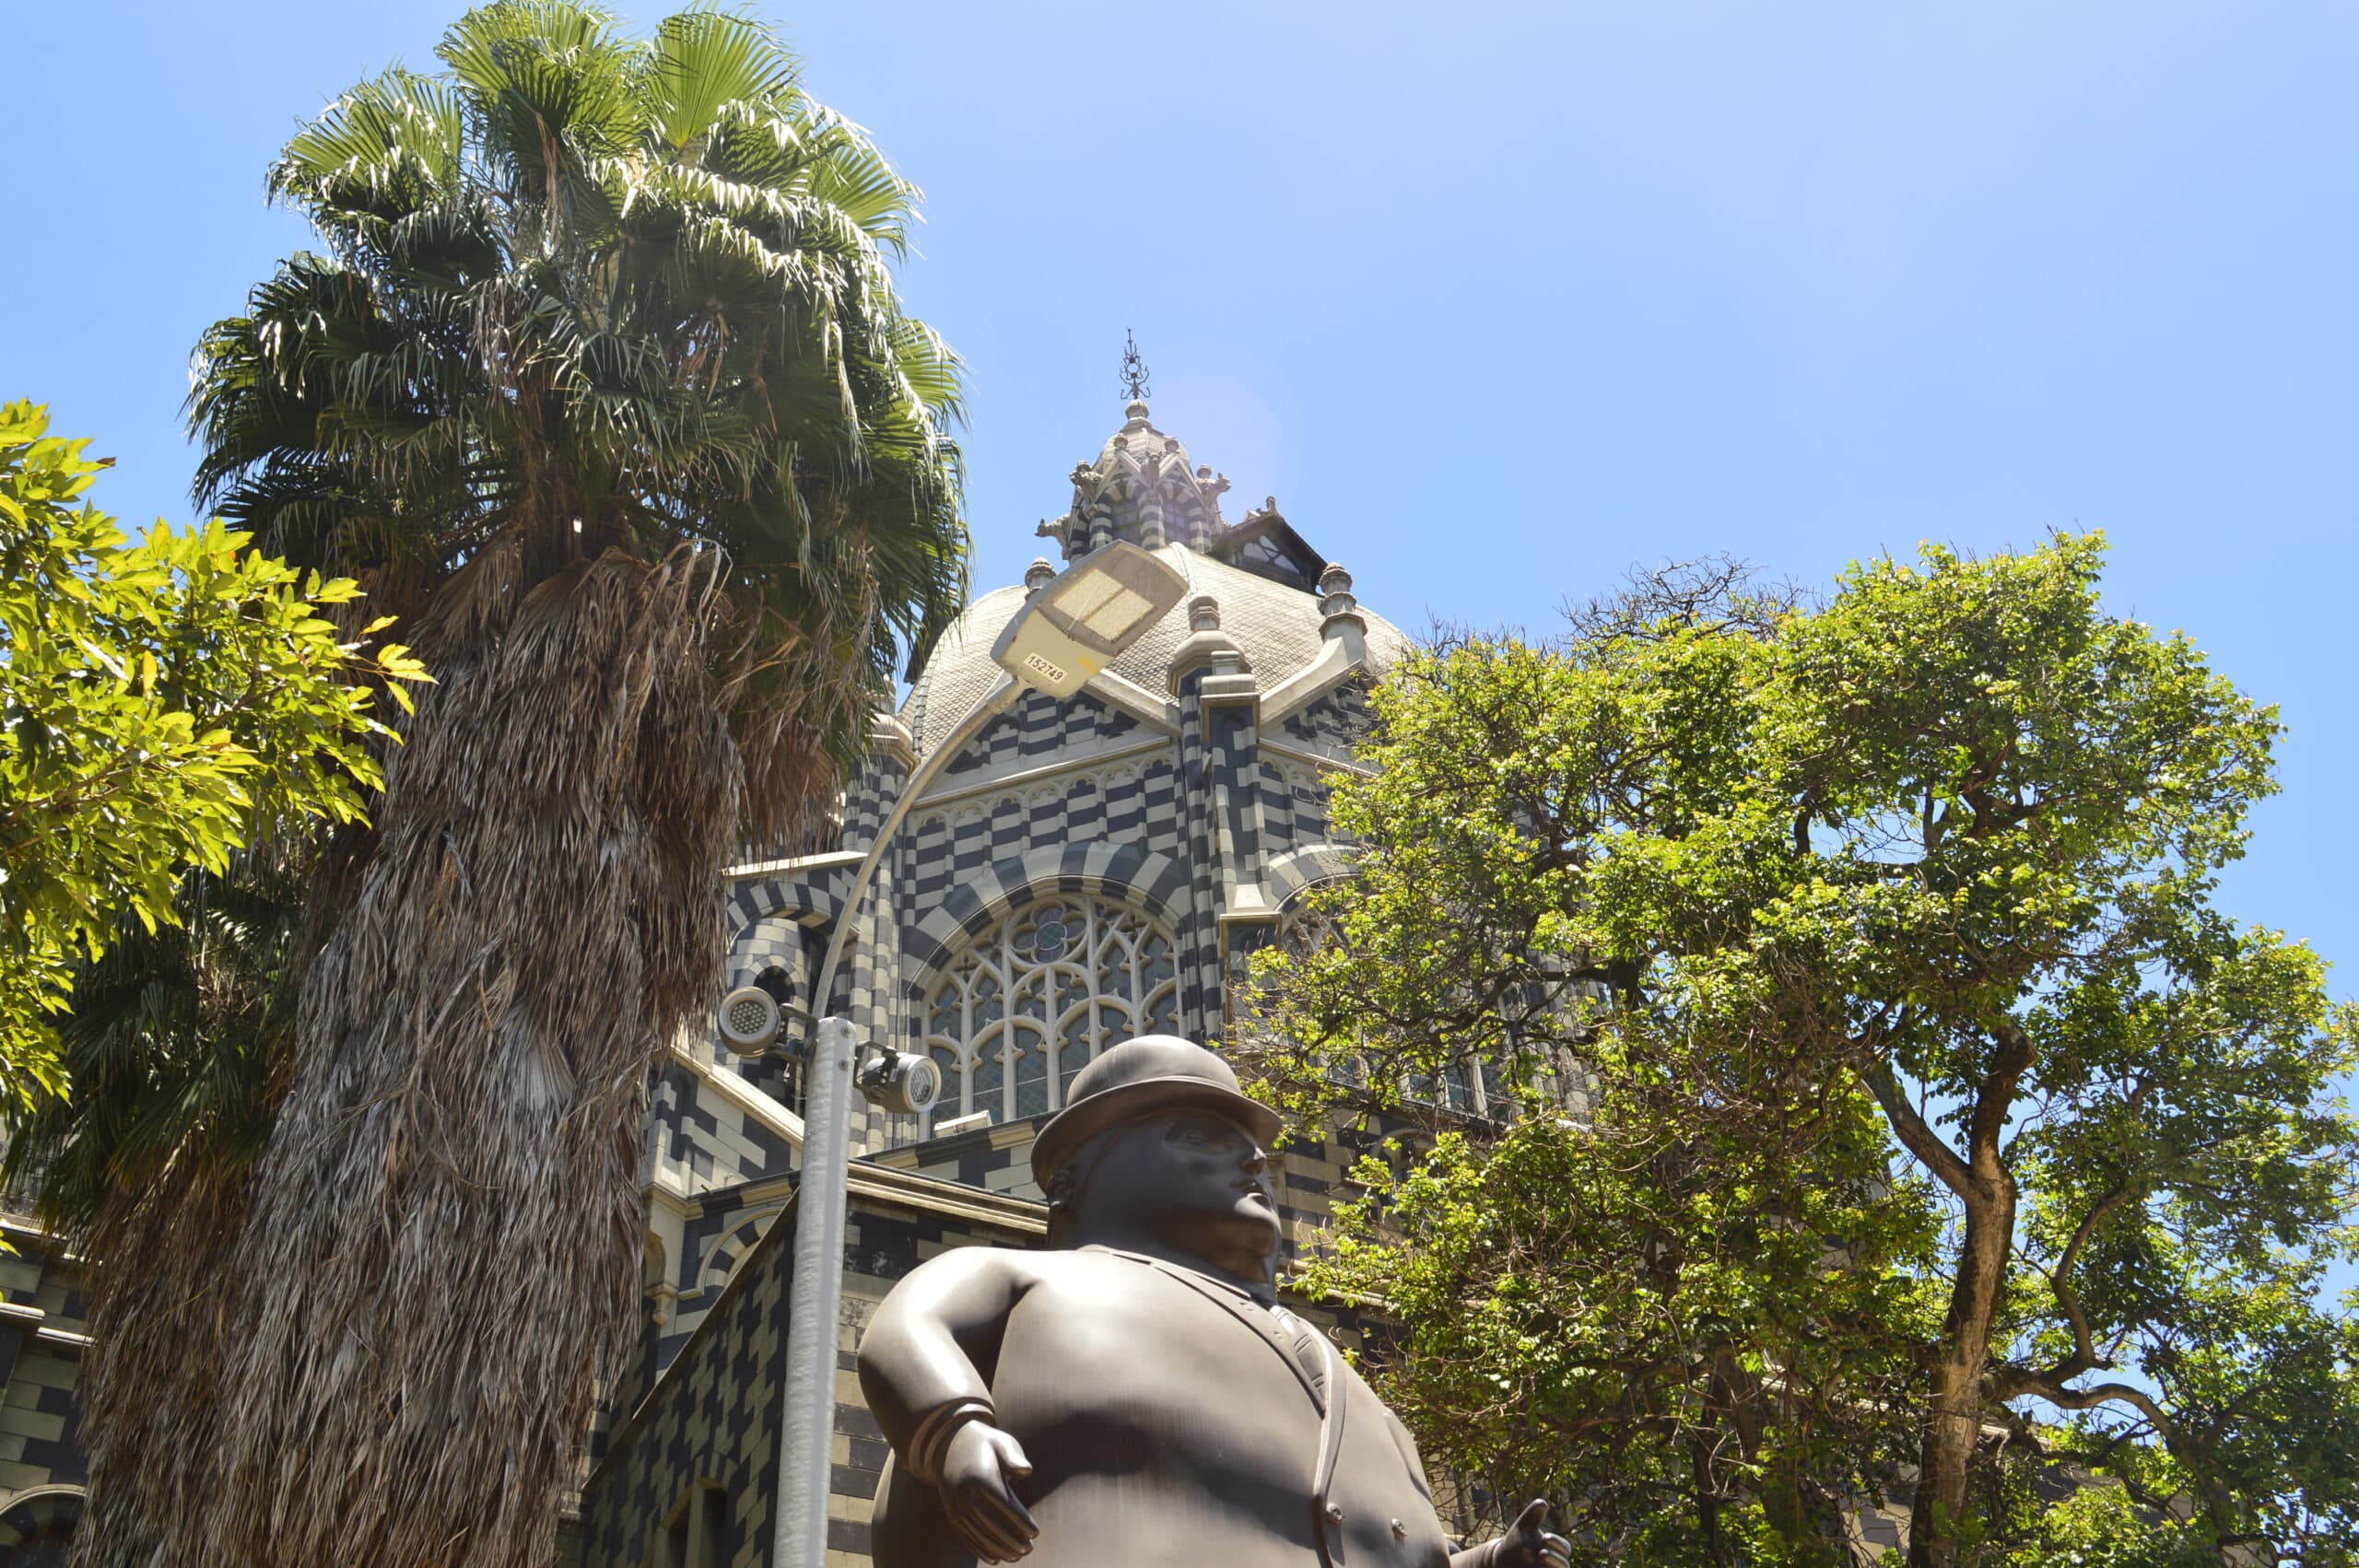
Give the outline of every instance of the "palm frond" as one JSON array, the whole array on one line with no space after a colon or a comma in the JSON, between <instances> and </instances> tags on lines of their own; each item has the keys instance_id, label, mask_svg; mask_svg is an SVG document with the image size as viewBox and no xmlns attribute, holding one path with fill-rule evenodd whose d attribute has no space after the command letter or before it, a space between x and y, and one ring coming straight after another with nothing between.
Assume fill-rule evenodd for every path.
<instances>
[{"instance_id":1,"label":"palm frond","mask_svg":"<svg viewBox=\"0 0 2359 1568\"><path fill-rule=\"evenodd\" d=\"M646 105L648 132L654 146L675 157L712 132L722 110L734 103L767 106L790 99L799 76L799 63L767 26L746 15L706 6L677 13L659 24L646 53L639 91Z\"/></svg>"}]
</instances>

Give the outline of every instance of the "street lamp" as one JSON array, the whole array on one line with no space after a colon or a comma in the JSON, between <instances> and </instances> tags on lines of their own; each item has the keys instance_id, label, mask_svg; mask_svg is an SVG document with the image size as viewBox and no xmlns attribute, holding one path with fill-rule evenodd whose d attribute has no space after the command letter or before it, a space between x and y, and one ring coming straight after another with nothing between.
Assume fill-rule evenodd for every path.
<instances>
[{"instance_id":1,"label":"street lamp","mask_svg":"<svg viewBox=\"0 0 2359 1568\"><path fill-rule=\"evenodd\" d=\"M777 1523L770 1568L820 1568L825 1562L847 1197L850 1096L862 1047L849 1020L827 1015L813 1026L805 1075L804 1128L782 1398ZM827 1005L848 936L889 843L926 786L970 738L1028 687L1068 697L1178 603L1189 586L1181 572L1138 545L1115 541L1075 560L1028 598L999 637L992 655L1007 673L986 700L917 764L855 873L811 993L814 1007ZM862 1073L863 1092L882 1104L911 1104L934 1069L930 1058L902 1056L887 1048Z\"/></svg>"}]
</instances>

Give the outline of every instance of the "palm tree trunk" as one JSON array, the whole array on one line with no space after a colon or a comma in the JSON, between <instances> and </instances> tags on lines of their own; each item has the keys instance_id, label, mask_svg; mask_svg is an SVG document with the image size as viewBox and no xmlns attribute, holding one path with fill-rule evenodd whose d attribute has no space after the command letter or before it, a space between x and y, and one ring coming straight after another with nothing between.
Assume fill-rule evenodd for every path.
<instances>
[{"instance_id":1,"label":"palm tree trunk","mask_svg":"<svg viewBox=\"0 0 2359 1568\"><path fill-rule=\"evenodd\" d=\"M656 568L613 552L545 580L517 602L508 591L455 596L485 619L435 649L437 680L391 763L374 852L303 987L293 1081L259 1169L226 1283L237 1331L229 1337L211 1504L158 1522L168 1562L223 1565L539 1568L552 1561L556 1501L590 1412L594 1380L628 1339L643 1224L637 1179L643 1082L662 1043L719 986L721 875L739 816L738 768L700 643L715 556L682 551Z\"/></svg>"},{"instance_id":2,"label":"palm tree trunk","mask_svg":"<svg viewBox=\"0 0 2359 1568\"><path fill-rule=\"evenodd\" d=\"M175 1555L170 1521L197 1517L209 1504L209 1480L222 1394L218 1376L228 1327L220 1288L246 1211L242 1185L167 1179L100 1223L91 1236L90 1346L85 1354L76 1393L86 1415L79 1430L91 1482L85 1513L69 1548L69 1568L167 1568L187 1560Z\"/></svg>"}]
</instances>

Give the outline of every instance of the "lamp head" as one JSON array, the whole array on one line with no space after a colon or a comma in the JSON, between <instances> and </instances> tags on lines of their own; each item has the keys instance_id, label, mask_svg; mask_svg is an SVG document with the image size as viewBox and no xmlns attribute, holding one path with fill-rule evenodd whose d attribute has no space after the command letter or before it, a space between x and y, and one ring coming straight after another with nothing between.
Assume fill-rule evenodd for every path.
<instances>
[{"instance_id":1,"label":"lamp head","mask_svg":"<svg viewBox=\"0 0 2359 1568\"><path fill-rule=\"evenodd\" d=\"M1116 541L1079 558L1036 592L1002 632L992 649L993 660L1025 685L1057 697L1070 696L1179 603L1188 587L1186 577L1154 554L1126 541Z\"/></svg>"}]
</instances>

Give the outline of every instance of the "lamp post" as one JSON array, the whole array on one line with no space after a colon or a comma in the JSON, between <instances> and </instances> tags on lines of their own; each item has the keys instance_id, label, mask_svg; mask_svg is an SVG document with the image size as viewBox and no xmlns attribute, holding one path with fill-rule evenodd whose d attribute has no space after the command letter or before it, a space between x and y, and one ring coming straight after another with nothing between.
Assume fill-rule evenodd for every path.
<instances>
[{"instance_id":1,"label":"lamp post","mask_svg":"<svg viewBox=\"0 0 2359 1568\"><path fill-rule=\"evenodd\" d=\"M822 1568L826 1550L848 1181L848 1124L855 1060L862 1047L849 1019L831 1015L816 1021L805 1070L804 1136L790 1295L772 1568ZM1181 573L1140 546L1117 541L1084 556L1032 595L1003 629L992 652L1006 673L984 703L923 757L910 775L855 872L810 996L814 1008L827 1005L847 940L888 845L922 791L970 738L1028 687L1068 697L1178 603L1189 585Z\"/></svg>"}]
</instances>

